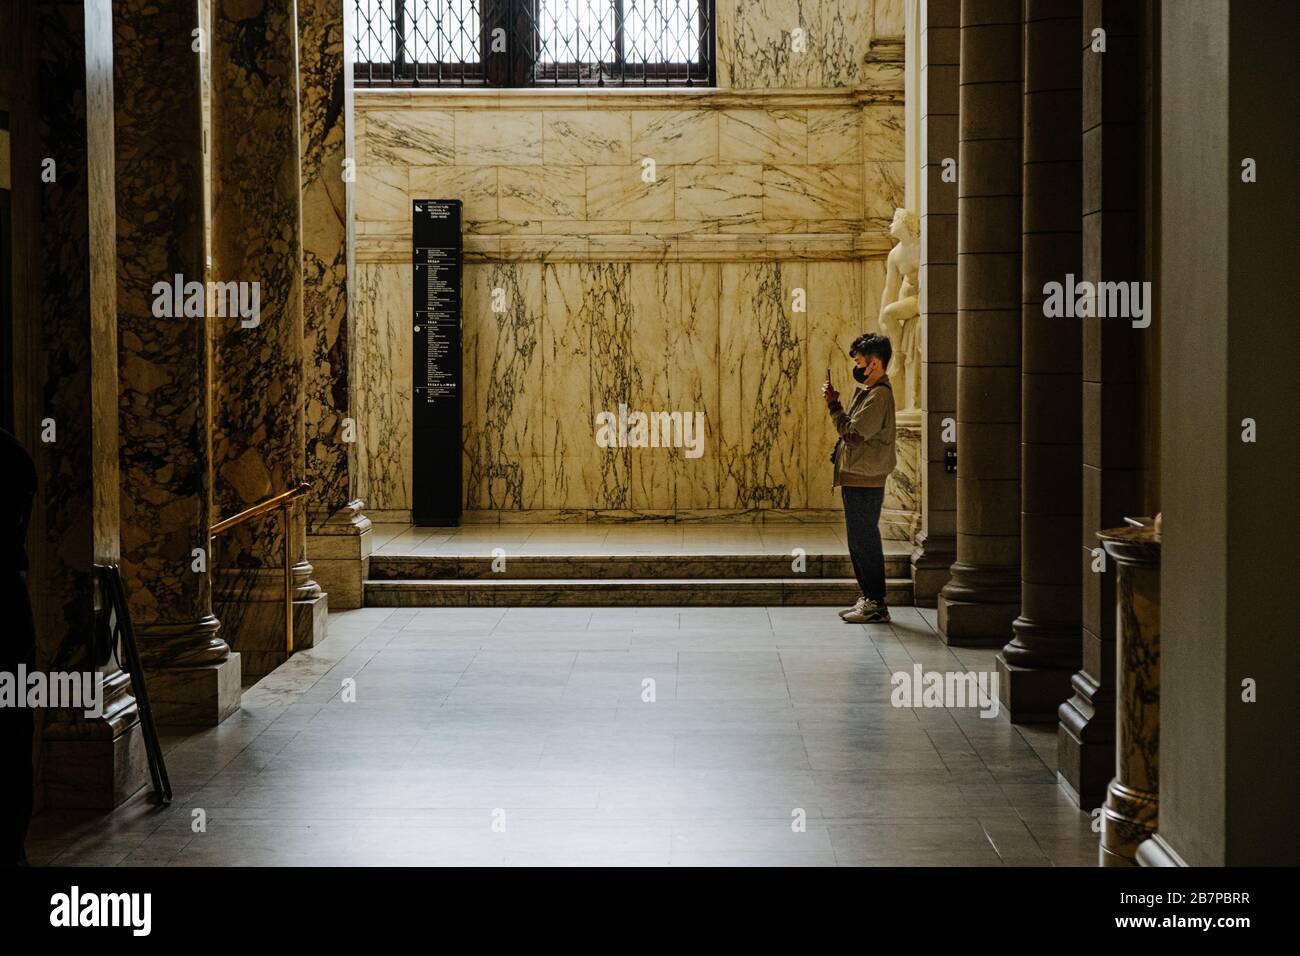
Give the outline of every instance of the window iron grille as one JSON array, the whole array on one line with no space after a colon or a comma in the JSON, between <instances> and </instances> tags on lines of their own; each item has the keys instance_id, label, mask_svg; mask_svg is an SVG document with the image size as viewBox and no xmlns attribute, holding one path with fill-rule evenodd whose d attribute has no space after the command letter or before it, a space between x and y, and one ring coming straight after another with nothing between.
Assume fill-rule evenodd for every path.
<instances>
[{"instance_id":1,"label":"window iron grille","mask_svg":"<svg viewBox=\"0 0 1300 956\"><path fill-rule=\"evenodd\" d=\"M563 86L714 86L714 0L346 0L353 21L355 82L359 86L488 86L492 87Z\"/></svg>"}]
</instances>

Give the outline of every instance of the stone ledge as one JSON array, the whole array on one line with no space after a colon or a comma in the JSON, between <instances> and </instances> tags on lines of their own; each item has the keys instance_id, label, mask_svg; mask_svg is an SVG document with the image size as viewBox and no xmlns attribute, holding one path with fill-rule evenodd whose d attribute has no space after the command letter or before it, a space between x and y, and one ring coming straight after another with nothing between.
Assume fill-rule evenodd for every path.
<instances>
[{"instance_id":1,"label":"stone ledge","mask_svg":"<svg viewBox=\"0 0 1300 956\"><path fill-rule=\"evenodd\" d=\"M868 65L871 74L866 83L856 87L771 89L740 89L715 87L605 88L538 88L512 89L473 87L376 88L354 87L356 110L444 109L559 110L609 109L792 109L797 108L830 109L875 105L902 105L904 99L903 78L899 63L883 60Z\"/></svg>"},{"instance_id":2,"label":"stone ledge","mask_svg":"<svg viewBox=\"0 0 1300 956\"><path fill-rule=\"evenodd\" d=\"M463 256L466 263L525 261L547 262L626 261L667 262L838 261L886 259L891 245L886 228L879 228L856 233L794 234L702 234L679 236L659 236L620 234L592 236L534 235L507 236L466 234L464 238ZM356 261L407 264L411 257L409 231L404 235L368 234L356 236Z\"/></svg>"}]
</instances>

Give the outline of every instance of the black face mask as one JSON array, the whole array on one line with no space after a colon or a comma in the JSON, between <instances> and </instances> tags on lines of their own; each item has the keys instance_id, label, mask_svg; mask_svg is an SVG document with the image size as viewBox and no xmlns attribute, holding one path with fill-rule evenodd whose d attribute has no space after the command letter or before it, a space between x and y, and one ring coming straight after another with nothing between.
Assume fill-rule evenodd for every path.
<instances>
[{"instance_id":1,"label":"black face mask","mask_svg":"<svg viewBox=\"0 0 1300 956\"><path fill-rule=\"evenodd\" d=\"M853 369L852 374L855 380L860 384L864 383L867 377L867 373L865 369L861 367L855 366Z\"/></svg>"}]
</instances>

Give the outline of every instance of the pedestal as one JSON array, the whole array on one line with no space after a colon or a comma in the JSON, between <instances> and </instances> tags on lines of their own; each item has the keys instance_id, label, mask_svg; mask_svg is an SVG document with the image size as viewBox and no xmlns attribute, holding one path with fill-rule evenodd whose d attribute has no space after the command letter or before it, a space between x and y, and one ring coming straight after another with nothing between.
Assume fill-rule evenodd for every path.
<instances>
[{"instance_id":1,"label":"pedestal","mask_svg":"<svg viewBox=\"0 0 1300 956\"><path fill-rule=\"evenodd\" d=\"M920 413L903 411L896 414L895 444L897 463L886 484L880 522L881 537L887 540L915 542L921 523L921 483L920 454L921 446Z\"/></svg>"},{"instance_id":2,"label":"pedestal","mask_svg":"<svg viewBox=\"0 0 1300 956\"><path fill-rule=\"evenodd\" d=\"M323 590L328 593L331 605L337 610L361 608L364 603L364 582L369 573L369 561L372 549L371 520L361 513L362 501L354 500L344 509L322 520L313 520L306 546L314 569L313 576Z\"/></svg>"},{"instance_id":3,"label":"pedestal","mask_svg":"<svg viewBox=\"0 0 1300 956\"><path fill-rule=\"evenodd\" d=\"M124 803L149 779L146 749L136 701L130 694L130 676L117 670L105 679L103 690L103 715L88 718L78 712L60 710L53 713L43 729L43 759L41 770L45 807L56 809L111 809Z\"/></svg>"},{"instance_id":4,"label":"pedestal","mask_svg":"<svg viewBox=\"0 0 1300 956\"><path fill-rule=\"evenodd\" d=\"M216 726L240 708L242 690L240 653L231 652L221 661L204 665L167 667L156 670L146 670L147 686L152 713L158 726Z\"/></svg>"},{"instance_id":5,"label":"pedestal","mask_svg":"<svg viewBox=\"0 0 1300 956\"><path fill-rule=\"evenodd\" d=\"M1116 776L1109 785L1103 810L1100 861L1103 866L1136 866L1138 846L1155 834L1158 825L1159 747L1160 542L1158 534L1150 527L1105 530L1097 535L1117 565L1118 712L1116 740Z\"/></svg>"}]
</instances>

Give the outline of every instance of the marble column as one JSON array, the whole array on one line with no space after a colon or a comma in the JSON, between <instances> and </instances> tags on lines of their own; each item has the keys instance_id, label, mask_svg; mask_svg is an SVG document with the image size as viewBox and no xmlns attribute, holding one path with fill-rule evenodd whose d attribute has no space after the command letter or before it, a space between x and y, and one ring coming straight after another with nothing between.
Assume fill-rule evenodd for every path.
<instances>
[{"instance_id":1,"label":"marble column","mask_svg":"<svg viewBox=\"0 0 1300 956\"><path fill-rule=\"evenodd\" d=\"M307 502L308 542L317 581L328 591L333 608L360 608L371 548L371 522L361 511L356 479L360 438L354 399L354 329L349 295L353 189L354 176L344 177L345 159L352 158L351 22L339 0L297 0L302 211L304 354L306 358L306 466L312 490Z\"/></svg>"},{"instance_id":2,"label":"marble column","mask_svg":"<svg viewBox=\"0 0 1300 956\"><path fill-rule=\"evenodd\" d=\"M956 420L958 182L951 176L945 181L945 160L955 165L959 152L958 108L959 88L960 0L920 0L919 81L922 169L920 188L921 247L919 273L923 347L922 395L923 423L921 458L922 478L922 529L911 561L915 604L934 608L956 557L956 478L947 459L954 445L945 439L946 423Z\"/></svg>"},{"instance_id":3,"label":"marble column","mask_svg":"<svg viewBox=\"0 0 1300 956\"><path fill-rule=\"evenodd\" d=\"M1115 578L1113 566L1098 571L1100 552L1095 534L1102 529L1119 526L1126 514L1142 513L1140 428L1136 426L1142 403L1140 330L1120 318L1081 319L1083 443L1081 547L1077 553L1082 584L1082 667L1071 677L1072 695L1059 707L1058 766L1061 779L1084 808L1098 807L1113 770L1115 659ZM1083 279L1090 281L1137 281L1143 279L1147 224L1144 219L1142 122L1145 91L1142 39L1147 0L1087 0L1081 30L1083 93ZM1106 52L1093 52L1092 29L1106 30Z\"/></svg>"},{"instance_id":4,"label":"marble column","mask_svg":"<svg viewBox=\"0 0 1300 956\"><path fill-rule=\"evenodd\" d=\"M1109 784L1103 810L1099 860L1102 866L1135 866L1138 847L1156 832L1158 821L1159 768L1160 636L1160 535L1150 526L1109 529L1098 534L1107 554L1115 560L1117 577L1118 713L1114 779Z\"/></svg>"},{"instance_id":5,"label":"marble column","mask_svg":"<svg viewBox=\"0 0 1300 956\"><path fill-rule=\"evenodd\" d=\"M1300 685L1300 656L1296 650L1294 583L1299 575L1300 510L1295 503L1300 328L1293 315L1300 296L1300 197L1293 172L1300 149L1300 125L1279 116L1280 97L1294 89L1300 5L1272 4L1264 17L1257 6L1224 0L1163 3L1154 47L1161 107L1156 143L1159 218L1151 242L1159 251L1159 309L1148 335L1169 319L1160 346L1161 625L1171 637L1161 648L1159 831L1137 851L1141 864L1203 867L1292 866L1300 859L1300 830L1295 823L1300 761L1294 688ZM1202 373L1202 356L1215 355L1212 372Z\"/></svg>"},{"instance_id":6,"label":"marble column","mask_svg":"<svg viewBox=\"0 0 1300 956\"><path fill-rule=\"evenodd\" d=\"M1012 624L1014 636L997 657L1000 696L1012 722L1056 723L1058 706L1070 696L1070 678L1081 662L1081 592L1077 553L1080 526L1081 472L1080 338L1076 319L1045 315L1044 290L1048 283L1066 284L1068 275L1079 275L1081 259L1080 69L1076 57L1081 18L1077 0L1025 0L1025 54L1022 276L1023 280L1021 488L1021 613Z\"/></svg>"},{"instance_id":7,"label":"marble column","mask_svg":"<svg viewBox=\"0 0 1300 956\"><path fill-rule=\"evenodd\" d=\"M203 58L191 50L191 32L197 25L194 5L160 5L154 0L118 0L113 6L115 51L117 234L117 296L119 351L119 435L121 448L122 570L142 658L148 672L151 707L158 724L216 724L238 708L241 691L239 654L231 654L212 610L211 580L207 563L212 506L209 325L205 315L154 316L155 283L206 281L204 119L201 98Z\"/></svg>"},{"instance_id":8,"label":"marble column","mask_svg":"<svg viewBox=\"0 0 1300 956\"><path fill-rule=\"evenodd\" d=\"M42 671L97 672L102 681L102 717L85 717L82 710L40 710L34 716L41 745L37 770L38 806L107 808L122 803L147 781L147 764L136 702L116 659L93 639L104 602L93 577L93 564L119 560L118 433L114 242L113 69L111 5L105 0L74 4L35 0L8 9L0 36L0 67L7 73L10 108L13 179L13 354L15 421L18 437L35 459L38 485L31 518L29 587L37 632L36 664Z\"/></svg>"},{"instance_id":9,"label":"marble column","mask_svg":"<svg viewBox=\"0 0 1300 956\"><path fill-rule=\"evenodd\" d=\"M251 302L255 287L261 313L213 319L215 391L213 437L214 498L217 512L225 518L287 489L305 475L304 386L301 214L297 45L294 0L212 0L212 247L214 281L241 284ZM244 676L268 673L288 656L283 625L283 522L270 513L221 535L218 612L232 646L241 652ZM327 602L306 559L304 509L296 503L287 530L294 577L294 649L309 647L324 633Z\"/></svg>"},{"instance_id":10,"label":"marble column","mask_svg":"<svg viewBox=\"0 0 1300 956\"><path fill-rule=\"evenodd\" d=\"M938 627L946 644L1002 645L1019 608L1019 574L1021 290L1021 85L1021 0L961 0L960 34L957 373L957 558L938 600Z\"/></svg>"}]
</instances>

